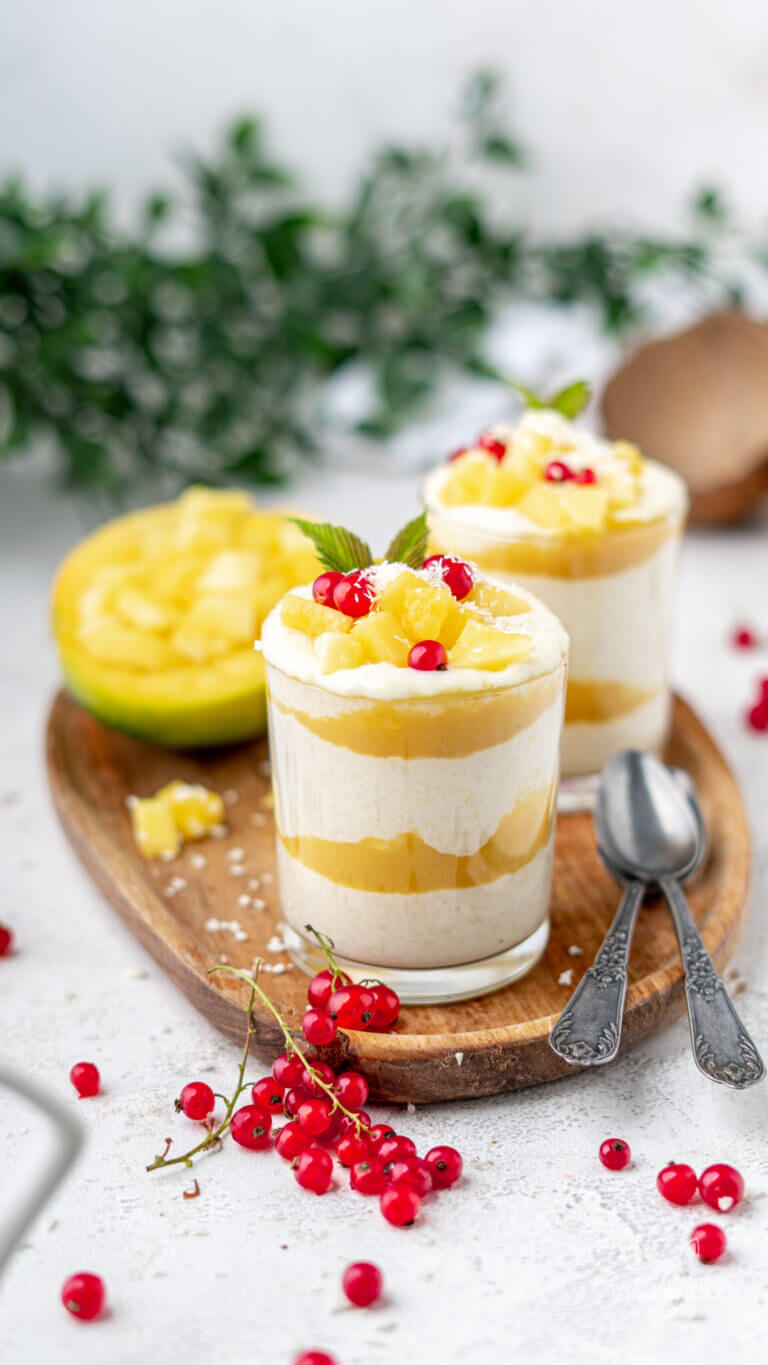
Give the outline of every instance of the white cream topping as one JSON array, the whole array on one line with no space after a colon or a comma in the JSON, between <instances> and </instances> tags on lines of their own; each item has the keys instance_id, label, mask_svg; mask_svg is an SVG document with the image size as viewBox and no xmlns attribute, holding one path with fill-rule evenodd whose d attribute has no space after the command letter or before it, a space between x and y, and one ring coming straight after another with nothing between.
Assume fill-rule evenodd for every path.
<instances>
[{"instance_id":1,"label":"white cream topping","mask_svg":"<svg viewBox=\"0 0 768 1365\"><path fill-rule=\"evenodd\" d=\"M495 628L531 637L531 648L526 658L501 670L458 668L427 672L380 662L325 674L321 673L311 636L282 624L279 602L264 622L260 644L266 662L288 676L341 696L387 701L449 696L453 694L518 686L554 670L567 655L568 637L556 617L532 594L521 588L519 595L531 605L526 613L492 620ZM372 567L369 571L375 590L380 591L404 570L404 565L386 563ZM416 571L418 577L429 582L442 582L433 569ZM308 600L312 594L311 584L293 591ZM472 566L477 580L484 578L478 569Z\"/></svg>"},{"instance_id":2,"label":"white cream topping","mask_svg":"<svg viewBox=\"0 0 768 1365\"><path fill-rule=\"evenodd\" d=\"M626 470L621 460L617 458L613 442L577 427L554 411L528 411L518 425L498 424L489 433L506 443L514 442L519 445L526 435L550 437L559 449L552 450L552 459L563 458L576 473L588 467L593 469L598 477ZM451 474L451 463L440 466L431 473L425 484L425 499L429 510L500 539L529 536L557 538L561 533L555 528L543 526L530 520L516 506L502 507L479 504L445 506L442 501L442 489ZM684 514L689 503L685 482L673 471L656 461L643 459L639 497L628 506L611 512L614 523L652 522L668 516Z\"/></svg>"}]
</instances>

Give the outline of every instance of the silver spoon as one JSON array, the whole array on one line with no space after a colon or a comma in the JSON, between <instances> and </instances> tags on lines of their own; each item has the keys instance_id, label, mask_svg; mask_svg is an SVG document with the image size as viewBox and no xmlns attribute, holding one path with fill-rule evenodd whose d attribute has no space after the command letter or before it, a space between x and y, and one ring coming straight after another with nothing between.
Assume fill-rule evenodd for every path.
<instances>
[{"instance_id":1,"label":"silver spoon","mask_svg":"<svg viewBox=\"0 0 768 1365\"><path fill-rule=\"evenodd\" d=\"M598 843L604 857L622 877L658 885L668 902L681 952L685 977L685 990L692 1045L697 1067L711 1079L739 1090L761 1080L765 1069L756 1047L743 1026L723 984L715 970L691 916L680 883L696 863L702 849L703 826L697 804L672 772L652 755L626 751L613 759L606 770L605 799L598 809Z\"/></svg>"},{"instance_id":2,"label":"silver spoon","mask_svg":"<svg viewBox=\"0 0 768 1365\"><path fill-rule=\"evenodd\" d=\"M586 972L550 1034L550 1045L568 1064L586 1067L605 1064L613 1060L619 1051L624 1008L627 990L629 954L637 916L645 895L646 885L642 878L626 874L610 862L601 846L600 831L606 823L614 785L617 780L617 763L611 759L602 772L596 799L595 820L598 833L598 850L603 861L616 880L625 882L625 889L617 912L592 965ZM690 875L698 864L704 849L703 825L695 856L683 875ZM686 789L695 801L691 778L685 773Z\"/></svg>"}]
</instances>

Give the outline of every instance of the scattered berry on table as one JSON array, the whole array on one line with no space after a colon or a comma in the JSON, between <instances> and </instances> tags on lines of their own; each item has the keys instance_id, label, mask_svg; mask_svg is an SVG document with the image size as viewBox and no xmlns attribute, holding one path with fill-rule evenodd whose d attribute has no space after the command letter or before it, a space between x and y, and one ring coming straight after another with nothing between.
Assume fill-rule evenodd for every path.
<instances>
[{"instance_id":1,"label":"scattered berry on table","mask_svg":"<svg viewBox=\"0 0 768 1365\"><path fill-rule=\"evenodd\" d=\"M316 1137L325 1132L330 1126L332 1117L332 1109L329 1100L314 1098L308 1098L299 1108L297 1118L301 1127L312 1136Z\"/></svg>"},{"instance_id":2,"label":"scattered berry on table","mask_svg":"<svg viewBox=\"0 0 768 1365\"><path fill-rule=\"evenodd\" d=\"M336 1035L338 1027L338 1021L329 1010L310 1009L305 1013L302 1024L302 1031L305 1037L313 1046L322 1047L332 1042Z\"/></svg>"},{"instance_id":3,"label":"scattered berry on table","mask_svg":"<svg viewBox=\"0 0 768 1365\"><path fill-rule=\"evenodd\" d=\"M303 1063L298 1056L282 1053L274 1061L272 1067L272 1076L287 1089L300 1085L304 1069Z\"/></svg>"},{"instance_id":4,"label":"scattered berry on table","mask_svg":"<svg viewBox=\"0 0 768 1365\"><path fill-rule=\"evenodd\" d=\"M336 1147L336 1154L340 1164L346 1167L352 1167L365 1161L369 1154L369 1146L363 1134L358 1137L352 1131L341 1134Z\"/></svg>"},{"instance_id":5,"label":"scattered berry on table","mask_svg":"<svg viewBox=\"0 0 768 1365\"><path fill-rule=\"evenodd\" d=\"M617 1171L623 1169L628 1165L631 1158L631 1151L629 1145L622 1139L607 1139L600 1145L599 1154L600 1161L607 1169Z\"/></svg>"},{"instance_id":6,"label":"scattered berry on table","mask_svg":"<svg viewBox=\"0 0 768 1365\"><path fill-rule=\"evenodd\" d=\"M8 925L0 923L0 958L10 954L12 949L14 940L13 932Z\"/></svg>"},{"instance_id":7,"label":"scattered berry on table","mask_svg":"<svg viewBox=\"0 0 768 1365\"><path fill-rule=\"evenodd\" d=\"M708 1263L718 1260L723 1254L726 1248L727 1240L723 1231L717 1225L706 1223L697 1226L691 1233L689 1241L699 1260Z\"/></svg>"},{"instance_id":8,"label":"scattered berry on table","mask_svg":"<svg viewBox=\"0 0 768 1365\"><path fill-rule=\"evenodd\" d=\"M86 1271L71 1276L65 1281L61 1291L61 1300L66 1309L75 1317L84 1321L94 1320L101 1312L105 1302L105 1285L101 1277Z\"/></svg>"},{"instance_id":9,"label":"scattered berry on table","mask_svg":"<svg viewBox=\"0 0 768 1365\"><path fill-rule=\"evenodd\" d=\"M272 1076L263 1078L254 1084L252 1088L252 1099L254 1103L267 1109L272 1113L282 1113L286 1087Z\"/></svg>"},{"instance_id":10,"label":"scattered berry on table","mask_svg":"<svg viewBox=\"0 0 768 1365\"><path fill-rule=\"evenodd\" d=\"M334 1088L335 1094L347 1110L358 1111L362 1109L368 1099L369 1091L368 1082L361 1073L353 1071L346 1071L340 1073L336 1078Z\"/></svg>"},{"instance_id":11,"label":"scattered berry on table","mask_svg":"<svg viewBox=\"0 0 768 1365\"><path fill-rule=\"evenodd\" d=\"M260 1105L251 1104L242 1107L233 1114L230 1123L230 1131L235 1143L251 1150L262 1150L270 1146L270 1135L272 1123L272 1117L269 1111Z\"/></svg>"},{"instance_id":12,"label":"scattered berry on table","mask_svg":"<svg viewBox=\"0 0 768 1365\"><path fill-rule=\"evenodd\" d=\"M717 1163L708 1167L699 1177L698 1186L701 1197L710 1207L720 1212L727 1212L740 1202L744 1193L744 1181L739 1171L730 1165L723 1163Z\"/></svg>"},{"instance_id":13,"label":"scattered berry on table","mask_svg":"<svg viewBox=\"0 0 768 1365\"><path fill-rule=\"evenodd\" d=\"M99 1070L92 1062L79 1062L72 1067L70 1073L70 1079L80 1098L96 1096L99 1092L101 1080Z\"/></svg>"},{"instance_id":14,"label":"scattered berry on table","mask_svg":"<svg viewBox=\"0 0 768 1365\"><path fill-rule=\"evenodd\" d=\"M352 1304L358 1307L367 1307L378 1300L381 1294L383 1286L383 1279L381 1271L375 1264L363 1261L351 1263L345 1270L342 1277L342 1287L346 1296Z\"/></svg>"},{"instance_id":15,"label":"scattered berry on table","mask_svg":"<svg viewBox=\"0 0 768 1365\"><path fill-rule=\"evenodd\" d=\"M741 649L750 649L755 647L757 643L757 638L755 633L751 628L744 626L739 626L734 629L731 638L731 643L734 648Z\"/></svg>"},{"instance_id":16,"label":"scattered berry on table","mask_svg":"<svg viewBox=\"0 0 768 1365\"><path fill-rule=\"evenodd\" d=\"M295 1170L295 1178L302 1187L319 1195L325 1194L331 1185L333 1173L333 1162L331 1157L325 1150L318 1146L312 1145L302 1152L298 1159Z\"/></svg>"},{"instance_id":17,"label":"scattered berry on table","mask_svg":"<svg viewBox=\"0 0 768 1365\"><path fill-rule=\"evenodd\" d=\"M659 1172L656 1181L658 1192L668 1201L677 1205L686 1205L694 1198L698 1187L698 1180L695 1172L690 1165L683 1163L670 1163Z\"/></svg>"},{"instance_id":18,"label":"scattered berry on table","mask_svg":"<svg viewBox=\"0 0 768 1365\"><path fill-rule=\"evenodd\" d=\"M377 1148L377 1158L384 1167L386 1172L388 1166L393 1164L397 1161L402 1161L417 1156L416 1144L409 1138L399 1135L385 1139Z\"/></svg>"},{"instance_id":19,"label":"scattered berry on table","mask_svg":"<svg viewBox=\"0 0 768 1365\"><path fill-rule=\"evenodd\" d=\"M762 700L750 708L747 714L747 722L750 728L755 731L765 733L768 729L768 701Z\"/></svg>"},{"instance_id":20,"label":"scattered berry on table","mask_svg":"<svg viewBox=\"0 0 768 1365\"><path fill-rule=\"evenodd\" d=\"M337 1365L336 1359L324 1351L311 1350L302 1353L294 1359L293 1365Z\"/></svg>"},{"instance_id":21,"label":"scattered berry on table","mask_svg":"<svg viewBox=\"0 0 768 1365\"><path fill-rule=\"evenodd\" d=\"M408 666L414 670L423 671L445 671L447 667L447 654L445 648L439 641L431 640L423 640L413 645L408 656Z\"/></svg>"},{"instance_id":22,"label":"scattered berry on table","mask_svg":"<svg viewBox=\"0 0 768 1365\"><path fill-rule=\"evenodd\" d=\"M434 1148L427 1152L424 1159L430 1171L434 1189L442 1189L449 1188L460 1178L463 1168L463 1162L459 1152L449 1146L442 1145Z\"/></svg>"},{"instance_id":23,"label":"scattered berry on table","mask_svg":"<svg viewBox=\"0 0 768 1365\"><path fill-rule=\"evenodd\" d=\"M275 1146L279 1155L288 1161L294 1161L311 1143L311 1136L294 1120L290 1120L280 1130L276 1137Z\"/></svg>"},{"instance_id":24,"label":"scattered berry on table","mask_svg":"<svg viewBox=\"0 0 768 1365\"><path fill-rule=\"evenodd\" d=\"M382 1166L374 1158L361 1161L351 1168L350 1185L353 1190L364 1195L372 1195L379 1194L385 1189L386 1179Z\"/></svg>"},{"instance_id":25,"label":"scattered berry on table","mask_svg":"<svg viewBox=\"0 0 768 1365\"><path fill-rule=\"evenodd\" d=\"M215 1105L215 1098L214 1093L210 1086L203 1082L192 1082L184 1086L179 1097L175 1102L176 1112L183 1112L185 1116L193 1120L205 1120L213 1110Z\"/></svg>"},{"instance_id":26,"label":"scattered berry on table","mask_svg":"<svg viewBox=\"0 0 768 1365\"><path fill-rule=\"evenodd\" d=\"M425 1160L417 1157L412 1157L394 1162L386 1168L387 1184L394 1184L402 1181L411 1184L422 1198L434 1189L431 1169Z\"/></svg>"},{"instance_id":27,"label":"scattered berry on table","mask_svg":"<svg viewBox=\"0 0 768 1365\"><path fill-rule=\"evenodd\" d=\"M391 1125L387 1123L381 1123L371 1127L368 1135L368 1139L372 1149L377 1153L382 1143L386 1140L396 1136L395 1132Z\"/></svg>"},{"instance_id":28,"label":"scattered berry on table","mask_svg":"<svg viewBox=\"0 0 768 1365\"><path fill-rule=\"evenodd\" d=\"M386 1187L380 1195L380 1209L386 1221L395 1226L409 1226L416 1220L421 1206L421 1201L415 1189L410 1184L400 1182Z\"/></svg>"}]
</instances>

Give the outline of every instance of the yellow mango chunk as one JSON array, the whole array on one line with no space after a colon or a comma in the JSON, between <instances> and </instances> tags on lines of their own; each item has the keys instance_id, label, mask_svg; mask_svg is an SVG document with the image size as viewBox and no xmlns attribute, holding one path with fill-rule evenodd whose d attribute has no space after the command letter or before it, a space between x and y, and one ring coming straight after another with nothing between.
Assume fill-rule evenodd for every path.
<instances>
[{"instance_id":1,"label":"yellow mango chunk","mask_svg":"<svg viewBox=\"0 0 768 1365\"><path fill-rule=\"evenodd\" d=\"M353 669L366 662L363 647L353 634L340 634L336 632L327 632L315 638L314 649L321 673L325 674L344 669Z\"/></svg>"},{"instance_id":2,"label":"yellow mango chunk","mask_svg":"<svg viewBox=\"0 0 768 1365\"><path fill-rule=\"evenodd\" d=\"M497 463L495 457L479 451L471 451L456 460L447 479L441 490L441 499L446 506L474 504L482 504L487 502Z\"/></svg>"},{"instance_id":3,"label":"yellow mango chunk","mask_svg":"<svg viewBox=\"0 0 768 1365\"><path fill-rule=\"evenodd\" d=\"M493 473L487 499L489 505L502 507L515 505L530 486L530 480L526 475L518 472L512 463L507 465L503 462Z\"/></svg>"},{"instance_id":4,"label":"yellow mango chunk","mask_svg":"<svg viewBox=\"0 0 768 1365\"><path fill-rule=\"evenodd\" d=\"M531 647L531 640L529 636L501 631L473 620L469 620L449 654L449 663L451 667L484 669L494 671L502 669L527 657Z\"/></svg>"},{"instance_id":5,"label":"yellow mango chunk","mask_svg":"<svg viewBox=\"0 0 768 1365\"><path fill-rule=\"evenodd\" d=\"M473 588L464 600L464 607L476 607L493 615L503 617L515 615L530 611L530 606L527 600L505 589L486 580L480 580Z\"/></svg>"},{"instance_id":6,"label":"yellow mango chunk","mask_svg":"<svg viewBox=\"0 0 768 1365\"><path fill-rule=\"evenodd\" d=\"M379 611L389 612L398 620L403 630L412 643L427 639L439 640L447 649L457 639L463 624L464 617L458 604L447 587L434 585L419 578L413 573L404 572L383 590L378 599Z\"/></svg>"},{"instance_id":7,"label":"yellow mango chunk","mask_svg":"<svg viewBox=\"0 0 768 1365\"><path fill-rule=\"evenodd\" d=\"M146 858L158 857L169 859L177 855L181 847L182 839L175 820L172 805L167 795L162 792L153 797L137 800L130 811L134 837L139 849Z\"/></svg>"},{"instance_id":8,"label":"yellow mango chunk","mask_svg":"<svg viewBox=\"0 0 768 1365\"><path fill-rule=\"evenodd\" d=\"M563 486L552 483L541 482L531 487L518 503L519 511L535 524L551 530L568 530L569 519L566 511L561 504L557 495L557 489Z\"/></svg>"},{"instance_id":9,"label":"yellow mango chunk","mask_svg":"<svg viewBox=\"0 0 768 1365\"><path fill-rule=\"evenodd\" d=\"M173 651L165 641L150 634L116 623L107 622L81 627L78 633L79 642L91 657L103 663L120 666L132 671L151 671L169 666L173 659Z\"/></svg>"},{"instance_id":10,"label":"yellow mango chunk","mask_svg":"<svg viewBox=\"0 0 768 1365\"><path fill-rule=\"evenodd\" d=\"M200 784L191 784L176 780L168 784L157 793L155 799L164 798L170 805L177 831L185 839L193 840L204 837L213 827L224 823L225 811L224 802L218 793Z\"/></svg>"},{"instance_id":11,"label":"yellow mango chunk","mask_svg":"<svg viewBox=\"0 0 768 1365\"><path fill-rule=\"evenodd\" d=\"M400 626L398 619L388 610L376 610L356 622L350 639L359 643L367 662L386 662L398 667L407 666L411 643Z\"/></svg>"},{"instance_id":12,"label":"yellow mango chunk","mask_svg":"<svg viewBox=\"0 0 768 1365\"><path fill-rule=\"evenodd\" d=\"M557 494L561 505L564 509L574 530L581 532L599 532L604 528L608 509L609 497L607 490L599 485L580 485L573 483L558 485Z\"/></svg>"},{"instance_id":13,"label":"yellow mango chunk","mask_svg":"<svg viewBox=\"0 0 768 1365\"><path fill-rule=\"evenodd\" d=\"M308 598L301 597L290 592L284 599L280 609L280 619L285 626L299 631L312 637L317 637L327 632L345 633L351 631L354 619L331 607L327 607Z\"/></svg>"}]
</instances>

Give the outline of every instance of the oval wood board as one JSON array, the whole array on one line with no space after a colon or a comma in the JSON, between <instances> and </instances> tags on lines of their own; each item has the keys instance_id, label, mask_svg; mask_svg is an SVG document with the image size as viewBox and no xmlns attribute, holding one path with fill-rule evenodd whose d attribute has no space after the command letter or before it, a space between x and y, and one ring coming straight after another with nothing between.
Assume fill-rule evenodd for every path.
<instances>
[{"instance_id":1,"label":"oval wood board","mask_svg":"<svg viewBox=\"0 0 768 1365\"><path fill-rule=\"evenodd\" d=\"M207 754L183 754L148 745L105 727L62 692L54 702L48 726L47 749L50 785L61 823L90 874L132 931L190 1000L233 1041L242 1042L247 989L235 980L206 972L225 956L231 965L249 969L255 956L263 955L270 964L289 963L288 955L268 948L281 920L274 874L274 837L265 740ZM597 859L591 816L573 813L558 818L550 942L544 959L525 979L496 993L454 1005L405 1008L393 1034L341 1033L325 1054L334 1065L345 1059L364 1068L374 1097L397 1102L426 1102L491 1094L553 1080L572 1071L547 1045L550 1028L594 956L614 912L620 893ZM749 874L749 838L740 792L719 751L688 705L676 698L668 760L690 771L702 802L709 838L708 855L689 892L693 913L718 969L727 963L743 927ZM126 797L150 794L172 778L204 782L227 796L228 837L188 845L171 864L144 860L133 842ZM682 972L670 921L662 904L651 900L640 916L633 949L623 1040L624 1048L650 1035L683 1013ZM295 967L261 979L291 1028L300 1029L308 979ZM282 1049L280 1032L265 1009L252 1048L267 1061ZM237 921L248 934L247 941L204 927L209 919ZM237 897L250 894L266 902L264 910L241 908ZM573 970L572 986L559 984L560 974ZM228 856L236 848L243 849L242 860ZM249 891L248 883L258 877L260 887ZM202 852L206 866L194 867ZM575 945L584 955L568 954ZM231 872L243 864L245 875Z\"/></svg>"}]
</instances>

